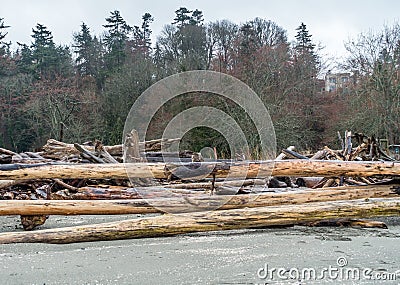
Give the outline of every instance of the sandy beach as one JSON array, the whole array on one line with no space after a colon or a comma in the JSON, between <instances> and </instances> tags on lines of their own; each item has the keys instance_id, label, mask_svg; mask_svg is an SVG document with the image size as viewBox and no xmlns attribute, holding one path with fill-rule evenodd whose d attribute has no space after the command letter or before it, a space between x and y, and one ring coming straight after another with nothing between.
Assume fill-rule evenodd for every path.
<instances>
[{"instance_id":1,"label":"sandy beach","mask_svg":"<svg viewBox=\"0 0 400 285\"><path fill-rule=\"evenodd\" d=\"M284 228L243 230L182 235L173 237L82 243L62 245L40 244L22 244L0 245L0 278L2 284L200 284L366 284L400 284L400 217L378 219L386 222L390 229L328 228L312 228L299 226ZM118 220L137 216L73 216L69 217L53 216L40 228L48 228ZM1 231L20 231L18 217L2 217ZM304 277L302 281L293 278L297 276ZM377 279L392 279L383 281Z\"/></svg>"}]
</instances>

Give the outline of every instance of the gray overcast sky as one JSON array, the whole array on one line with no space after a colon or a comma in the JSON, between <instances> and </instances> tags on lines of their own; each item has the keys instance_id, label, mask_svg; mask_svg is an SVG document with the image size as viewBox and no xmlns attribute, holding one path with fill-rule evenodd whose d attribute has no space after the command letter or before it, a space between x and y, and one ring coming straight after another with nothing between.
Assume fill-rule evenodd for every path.
<instances>
[{"instance_id":1,"label":"gray overcast sky","mask_svg":"<svg viewBox=\"0 0 400 285\"><path fill-rule=\"evenodd\" d=\"M208 0L197 1L193 0L167 0L163 1L141 0L70 0L66 1L48 0L0 0L0 16L10 28L6 41L31 43L32 28L38 23L44 24L52 33L56 43L70 44L72 40L72 33L78 31L82 22L86 23L95 34L102 34L102 27L111 10L119 10L126 21L131 25L140 25L141 17L146 11L152 14L155 20L151 27L154 35L158 35L164 25L172 22L174 11L183 6L192 9L198 9L202 11L206 22L217 20L228 19L236 23L242 23L255 17L259 17L274 21L288 31L289 40L292 40L295 34L295 30L302 21L306 24L316 43L321 43L325 47L325 52L333 56L344 55L343 42L358 35L357 34L371 30L380 31L385 24L391 25L399 20L400 14L400 1L396 0L269 0L232 0L228 1Z\"/></svg>"}]
</instances>

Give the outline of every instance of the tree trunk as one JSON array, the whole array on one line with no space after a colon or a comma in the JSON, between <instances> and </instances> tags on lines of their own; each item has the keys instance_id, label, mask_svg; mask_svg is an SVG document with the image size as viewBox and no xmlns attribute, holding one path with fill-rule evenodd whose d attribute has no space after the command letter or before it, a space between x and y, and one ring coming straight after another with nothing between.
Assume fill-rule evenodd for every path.
<instances>
[{"instance_id":1,"label":"tree trunk","mask_svg":"<svg viewBox=\"0 0 400 285\"><path fill-rule=\"evenodd\" d=\"M200 212L180 214L168 214L152 217L134 219L117 222L53 229L41 230L30 232L0 233L0 244L15 243L54 243L59 244L108 240L171 236L184 233L256 228L271 226L284 226L324 219L330 219L343 217L354 218L362 218L395 215L400 215L400 199L371 199L367 201L363 199L352 201L340 201L328 203L313 203L305 204L300 207L296 205L291 205L271 207L263 207L215 211Z\"/></svg>"}]
</instances>

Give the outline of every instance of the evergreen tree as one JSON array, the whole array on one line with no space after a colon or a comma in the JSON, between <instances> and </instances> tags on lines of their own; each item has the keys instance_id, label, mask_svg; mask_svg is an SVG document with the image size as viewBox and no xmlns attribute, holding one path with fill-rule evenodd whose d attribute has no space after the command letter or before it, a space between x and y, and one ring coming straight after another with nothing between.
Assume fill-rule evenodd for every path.
<instances>
[{"instance_id":1,"label":"evergreen tree","mask_svg":"<svg viewBox=\"0 0 400 285\"><path fill-rule=\"evenodd\" d=\"M251 55L259 47L257 39L256 32L250 23L245 23L240 29L240 41L239 52L240 56L245 56L247 57Z\"/></svg>"},{"instance_id":2,"label":"evergreen tree","mask_svg":"<svg viewBox=\"0 0 400 285\"><path fill-rule=\"evenodd\" d=\"M316 76L316 73L319 68L320 61L318 55L316 54L315 47L316 47L312 40L312 36L307 29L306 25L302 22L301 25L296 29L297 33L295 37L296 39L294 49L295 57L295 61L303 64L305 67L311 67L307 69L312 73L314 73L313 76Z\"/></svg>"},{"instance_id":3,"label":"evergreen tree","mask_svg":"<svg viewBox=\"0 0 400 285\"><path fill-rule=\"evenodd\" d=\"M71 76L73 73L73 61L71 53L69 46L64 46L58 45L55 50L56 52L56 56L55 60L54 65L50 70L54 69L53 70L54 73L65 77Z\"/></svg>"},{"instance_id":4,"label":"evergreen tree","mask_svg":"<svg viewBox=\"0 0 400 285\"><path fill-rule=\"evenodd\" d=\"M173 25L176 25L181 28L185 26L187 24L189 24L192 18L190 14L193 12L184 7L182 7L175 11L175 13L176 15L174 19Z\"/></svg>"},{"instance_id":5,"label":"evergreen tree","mask_svg":"<svg viewBox=\"0 0 400 285\"><path fill-rule=\"evenodd\" d=\"M27 44L24 44L17 42L18 46L18 48L16 52L17 57L17 65L19 69L19 72L27 74L33 74L34 72L33 63L32 65L33 60L32 56L32 52L30 48Z\"/></svg>"},{"instance_id":6,"label":"evergreen tree","mask_svg":"<svg viewBox=\"0 0 400 285\"><path fill-rule=\"evenodd\" d=\"M299 116L299 121L300 121L304 131L304 136L311 138L309 141L309 145L317 145L321 143L321 137L319 134L323 132L324 128L324 122L317 117L318 107L317 107L321 102L320 98L318 98L319 89L317 76L321 68L320 64L320 60L315 50L315 45L312 40L312 36L307 29L306 24L302 23L297 29L296 40L294 48L294 65L293 65L295 74L293 80L297 80L296 87L298 91L297 100L303 102L303 107Z\"/></svg>"},{"instance_id":7,"label":"evergreen tree","mask_svg":"<svg viewBox=\"0 0 400 285\"><path fill-rule=\"evenodd\" d=\"M56 46L54 43L52 34L43 24L37 24L35 28L32 29L33 34L32 35L33 41L29 47L24 44L19 44L21 48L19 52L19 61L18 63L21 69L25 72L33 73L38 80L44 76L49 77L53 77L57 75L66 75L71 73L72 63L70 52L68 47Z\"/></svg>"},{"instance_id":8,"label":"evergreen tree","mask_svg":"<svg viewBox=\"0 0 400 285\"><path fill-rule=\"evenodd\" d=\"M75 33L73 36L74 43L73 47L75 48L74 52L77 56L75 60L76 65L78 72L82 75L91 75L91 71L92 69L90 65L90 58L92 47L93 39L90 33L88 26L84 23L81 24L81 29L80 33Z\"/></svg>"},{"instance_id":9,"label":"evergreen tree","mask_svg":"<svg viewBox=\"0 0 400 285\"><path fill-rule=\"evenodd\" d=\"M10 27L10 26L5 25L4 20L4 18L0 18L0 44L5 37L9 33L4 30Z\"/></svg>"},{"instance_id":10,"label":"evergreen tree","mask_svg":"<svg viewBox=\"0 0 400 285\"><path fill-rule=\"evenodd\" d=\"M153 22L154 18L149 13L145 13L142 17L142 23L141 27L137 26L134 26L134 37L133 41L132 46L133 51L137 51L145 55L148 55L151 49L151 34L152 32L150 28L150 24Z\"/></svg>"},{"instance_id":11,"label":"evergreen tree","mask_svg":"<svg viewBox=\"0 0 400 285\"><path fill-rule=\"evenodd\" d=\"M103 25L107 30L104 40L107 48L106 60L106 64L109 69L112 69L120 67L123 64L126 57L126 42L132 30L132 27L128 25L121 15L119 11L115 10L116 11L111 12L111 16L106 19L107 24Z\"/></svg>"},{"instance_id":12,"label":"evergreen tree","mask_svg":"<svg viewBox=\"0 0 400 285\"><path fill-rule=\"evenodd\" d=\"M203 12L197 9L193 11L191 16L189 20L189 24L194 25L202 25L203 21L204 21L203 16Z\"/></svg>"},{"instance_id":13,"label":"evergreen tree","mask_svg":"<svg viewBox=\"0 0 400 285\"><path fill-rule=\"evenodd\" d=\"M37 50L41 48L48 47L54 47L53 37L51 32L46 29L48 28L39 23L36 26L36 30L34 27L32 30L33 34L32 35L32 39L33 37L34 41L31 46L33 48Z\"/></svg>"},{"instance_id":14,"label":"evergreen tree","mask_svg":"<svg viewBox=\"0 0 400 285\"><path fill-rule=\"evenodd\" d=\"M197 9L193 11L191 11L184 7L181 7L181 8L175 11L176 17L175 15L174 21L172 24L177 26L180 29L188 25L198 26L202 25L202 24L204 20L202 11L201 11Z\"/></svg>"},{"instance_id":15,"label":"evergreen tree","mask_svg":"<svg viewBox=\"0 0 400 285\"><path fill-rule=\"evenodd\" d=\"M55 46L53 41L53 37L51 33L45 26L41 24L37 24L35 28L32 29L33 34L32 35L33 41L31 45L32 55L33 64L36 65L36 69L38 70L39 74L41 74L47 70L48 70L49 65L53 65L56 59Z\"/></svg>"},{"instance_id":16,"label":"evergreen tree","mask_svg":"<svg viewBox=\"0 0 400 285\"><path fill-rule=\"evenodd\" d=\"M9 43L3 42L3 40L6 36L8 34L5 30L11 26L6 26L4 23L3 18L0 18L0 70L0 75L7 72L5 71L8 69L7 64L7 60L11 55L9 49L11 43Z\"/></svg>"},{"instance_id":17,"label":"evergreen tree","mask_svg":"<svg viewBox=\"0 0 400 285\"><path fill-rule=\"evenodd\" d=\"M160 42L165 42L165 48L167 52L168 61L172 61L170 59L174 58L176 68L175 72L200 69L206 69L208 66L208 58L207 45L206 28L202 25L203 19L203 13L197 9L195 11L191 11L184 7L182 7L175 11L176 16L173 23L173 26L167 29L174 30L174 33L167 36L170 38L161 38Z\"/></svg>"},{"instance_id":18,"label":"evergreen tree","mask_svg":"<svg viewBox=\"0 0 400 285\"><path fill-rule=\"evenodd\" d=\"M143 22L142 23L142 32L144 44L145 47L150 48L151 46L151 41L150 37L152 32L150 28L150 22L151 24L154 20L154 19L150 13L145 13L142 17Z\"/></svg>"},{"instance_id":19,"label":"evergreen tree","mask_svg":"<svg viewBox=\"0 0 400 285\"><path fill-rule=\"evenodd\" d=\"M98 75L102 58L101 46L97 38L97 37L91 35L89 27L83 22L81 26L81 30L79 33L75 33L73 37L74 41L73 47L75 48L74 52L77 56L75 60L76 66L79 74L86 76L92 76L96 77Z\"/></svg>"},{"instance_id":20,"label":"evergreen tree","mask_svg":"<svg viewBox=\"0 0 400 285\"><path fill-rule=\"evenodd\" d=\"M296 44L295 48L298 52L302 53L306 52L311 53L313 53L315 48L315 44L312 43L312 35L310 35L305 24L301 22L301 25L296 29L297 33L295 37L296 39Z\"/></svg>"}]
</instances>

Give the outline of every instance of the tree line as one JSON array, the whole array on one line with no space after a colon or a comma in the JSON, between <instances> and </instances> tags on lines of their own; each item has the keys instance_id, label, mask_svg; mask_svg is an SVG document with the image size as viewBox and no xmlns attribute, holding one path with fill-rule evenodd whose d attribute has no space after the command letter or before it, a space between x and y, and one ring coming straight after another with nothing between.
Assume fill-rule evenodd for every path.
<instances>
[{"instance_id":1,"label":"tree line","mask_svg":"<svg viewBox=\"0 0 400 285\"><path fill-rule=\"evenodd\" d=\"M18 50L11 50L11 43L7 41L8 26L5 18L0 18L0 146L18 151L34 149L43 145L48 138L55 138L67 142L99 139L108 144L120 144L125 120L130 108L138 96L155 82L172 74L192 70L214 70L232 75L249 85L261 98L269 110L275 127L278 147L295 145L303 149L314 149L326 144L336 143L336 131L346 128L390 139L392 143L399 142L399 74L400 26L387 27L379 34L364 34L345 44L350 55L341 67L352 72L353 79L346 89L331 93L321 91L323 86L320 76L325 70L319 47L315 44L305 24L300 22L294 41L288 41L286 30L273 21L258 18L239 24L226 20L205 23L202 11L182 8L175 11L175 18L165 26L153 44L151 25L154 20L150 13L144 13L137 26L128 24L119 11L112 11L104 21L105 33L96 36L84 22L73 36L73 44L69 46L55 45L52 33L45 25L38 23L32 30L32 43L18 43ZM167 122L181 111L193 106L202 105L216 106L236 118L254 148L257 144L253 124L240 107L213 94L183 94L161 108L150 125L149 138L160 137ZM206 146L216 146L219 151L226 152L226 141L216 132L206 128L196 128L189 133L185 141L187 147L194 149Z\"/></svg>"}]
</instances>

